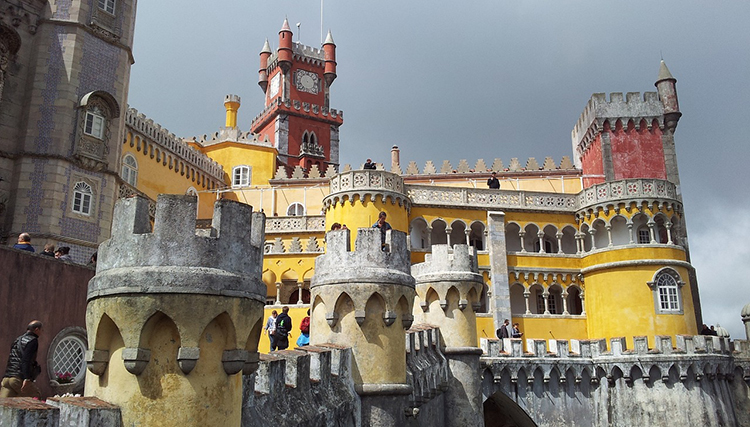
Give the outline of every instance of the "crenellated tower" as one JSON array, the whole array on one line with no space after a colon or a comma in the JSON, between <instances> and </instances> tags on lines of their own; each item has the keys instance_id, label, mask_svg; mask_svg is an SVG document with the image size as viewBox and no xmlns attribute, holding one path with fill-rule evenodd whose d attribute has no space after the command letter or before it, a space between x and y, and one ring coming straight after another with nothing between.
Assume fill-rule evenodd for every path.
<instances>
[{"instance_id":1,"label":"crenellated tower","mask_svg":"<svg viewBox=\"0 0 750 427\"><path fill-rule=\"evenodd\" d=\"M124 425L202 426L207 425L240 426L243 375L254 373L258 363L257 347L261 331L266 288L261 281L262 255L265 217L247 205L227 200L216 201L211 229L196 230L196 198L191 196L159 195L153 231L150 226L147 200L139 197L118 200L111 238L100 245L97 275L89 282L86 319L89 343L86 393L120 406Z\"/></svg>"},{"instance_id":2,"label":"crenellated tower","mask_svg":"<svg viewBox=\"0 0 750 427\"><path fill-rule=\"evenodd\" d=\"M260 53L259 85L265 94L265 108L252 122L251 131L269 139L278 150L279 162L290 168L299 166L308 171L314 164L323 172L330 165L337 167L339 163L339 128L344 122L342 112L330 108L330 88L336 77L336 46L330 31L321 48L309 47L293 41L293 34L286 18L279 33L278 48L274 54L267 39Z\"/></svg>"},{"instance_id":3,"label":"crenellated tower","mask_svg":"<svg viewBox=\"0 0 750 427\"><path fill-rule=\"evenodd\" d=\"M458 243L452 249L447 245L433 245L431 254L427 254L424 262L412 266L412 273L415 278L417 296L414 306L414 314L415 322L439 326L443 352L448 360L452 386L446 390L446 426L484 426L481 380L477 374L480 370L479 359L482 352L477 346L475 311L479 309L483 282L482 276L478 271L476 248Z\"/></svg>"},{"instance_id":4,"label":"crenellated tower","mask_svg":"<svg viewBox=\"0 0 750 427\"><path fill-rule=\"evenodd\" d=\"M403 398L413 390L408 383L404 350L406 346L405 331L413 322L412 310L415 293L414 280L410 273L411 262L405 233L393 230L385 234L386 248L381 247L381 230L364 227L357 232L355 251L351 251L349 230L334 231L327 234L327 252L316 259L316 273L312 280L311 345L329 343L353 347L352 374L356 390L362 399L362 424L370 426L404 425L407 401Z\"/></svg>"}]
</instances>

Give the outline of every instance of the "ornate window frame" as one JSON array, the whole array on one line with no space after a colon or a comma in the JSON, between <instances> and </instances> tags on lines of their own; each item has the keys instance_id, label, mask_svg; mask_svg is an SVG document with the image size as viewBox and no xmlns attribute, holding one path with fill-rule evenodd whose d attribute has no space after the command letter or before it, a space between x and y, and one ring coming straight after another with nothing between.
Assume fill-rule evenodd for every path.
<instances>
[{"instance_id":1,"label":"ornate window frame","mask_svg":"<svg viewBox=\"0 0 750 427\"><path fill-rule=\"evenodd\" d=\"M654 307L656 314L684 314L684 306L682 296L682 288L685 284L678 272L674 269L670 267L663 267L655 272L652 281L646 282L652 292L654 301Z\"/></svg>"},{"instance_id":2,"label":"ornate window frame","mask_svg":"<svg viewBox=\"0 0 750 427\"><path fill-rule=\"evenodd\" d=\"M88 183L84 181L77 181L73 187L71 205L71 209L74 213L87 216L91 216L94 210L94 194L93 187Z\"/></svg>"},{"instance_id":3,"label":"ornate window frame","mask_svg":"<svg viewBox=\"0 0 750 427\"><path fill-rule=\"evenodd\" d=\"M113 124L120 114L120 108L115 98L106 91L93 91L83 96L79 104L78 124L75 145L74 156L82 168L98 171L106 169L108 164L107 159L110 151L109 144L112 138ZM97 120L101 120L98 130L95 126Z\"/></svg>"},{"instance_id":4,"label":"ornate window frame","mask_svg":"<svg viewBox=\"0 0 750 427\"><path fill-rule=\"evenodd\" d=\"M72 383L66 384L55 385L56 383L50 384L56 389L65 389L65 392L78 393L82 392L84 387L87 368L85 355L88 348L87 334L84 328L76 326L64 328L55 336L50 344L47 354L47 362L46 364L48 376L50 380L57 380L56 372L62 373L69 372L73 374ZM57 393L62 390L56 390Z\"/></svg>"},{"instance_id":5,"label":"ornate window frame","mask_svg":"<svg viewBox=\"0 0 750 427\"><path fill-rule=\"evenodd\" d=\"M248 187L252 184L252 167L247 165L237 165L232 170L232 188Z\"/></svg>"}]
</instances>

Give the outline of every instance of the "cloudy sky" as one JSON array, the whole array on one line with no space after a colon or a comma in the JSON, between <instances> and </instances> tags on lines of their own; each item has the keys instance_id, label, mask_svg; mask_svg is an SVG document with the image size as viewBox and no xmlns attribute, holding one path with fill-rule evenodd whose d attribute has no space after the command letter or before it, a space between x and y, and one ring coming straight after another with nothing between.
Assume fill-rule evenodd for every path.
<instances>
[{"instance_id":1,"label":"cloudy sky","mask_svg":"<svg viewBox=\"0 0 750 427\"><path fill-rule=\"evenodd\" d=\"M750 110L750 30L750 1L702 1L510 1L480 0L469 2L383 0L375 2L325 0L323 29L331 29L337 48L338 78L332 87L331 107L344 111L345 124L341 128L342 163L361 163L364 155L385 163L392 145L400 145L402 163L450 160L455 167L459 160L501 159L554 158L571 155L570 133L592 92L652 92L662 56L676 79L683 117L675 134L693 264L698 272L705 323L724 325L736 339L744 337L739 311L750 299L750 203L748 196L750 145L744 125ZM278 0L264 2L241 0L181 0L177 8L173 2L139 1L129 104L178 135L186 137L216 132L223 123L223 96L230 93L242 96L239 125L244 131L262 107L263 94L257 85L258 53L267 37L275 50L283 18L287 16L297 39L296 23L301 22L301 43L317 47L321 42L320 1Z\"/></svg>"}]
</instances>

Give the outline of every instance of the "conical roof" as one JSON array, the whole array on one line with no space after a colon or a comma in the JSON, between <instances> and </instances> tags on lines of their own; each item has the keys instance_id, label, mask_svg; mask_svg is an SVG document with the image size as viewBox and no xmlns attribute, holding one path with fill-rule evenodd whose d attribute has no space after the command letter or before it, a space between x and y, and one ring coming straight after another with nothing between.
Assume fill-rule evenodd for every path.
<instances>
[{"instance_id":1,"label":"conical roof","mask_svg":"<svg viewBox=\"0 0 750 427\"><path fill-rule=\"evenodd\" d=\"M657 78L657 82L660 81L670 79L674 79L674 78L670 72L664 60L661 60L660 65L659 73Z\"/></svg>"},{"instance_id":2,"label":"conical roof","mask_svg":"<svg viewBox=\"0 0 750 427\"><path fill-rule=\"evenodd\" d=\"M329 44L331 44L335 45L330 29L329 30L325 40L324 45Z\"/></svg>"},{"instance_id":3,"label":"conical roof","mask_svg":"<svg viewBox=\"0 0 750 427\"><path fill-rule=\"evenodd\" d=\"M272 53L268 39L266 39L263 47L260 53Z\"/></svg>"},{"instance_id":4,"label":"conical roof","mask_svg":"<svg viewBox=\"0 0 750 427\"><path fill-rule=\"evenodd\" d=\"M282 25L280 32L284 31L288 31L291 32L291 27L290 29L289 23L287 18L286 17Z\"/></svg>"}]
</instances>

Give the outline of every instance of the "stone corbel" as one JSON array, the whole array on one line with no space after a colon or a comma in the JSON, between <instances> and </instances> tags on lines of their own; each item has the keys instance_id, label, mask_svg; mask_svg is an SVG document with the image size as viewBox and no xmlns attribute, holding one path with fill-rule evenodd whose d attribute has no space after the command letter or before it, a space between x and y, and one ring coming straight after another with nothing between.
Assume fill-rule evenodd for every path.
<instances>
[{"instance_id":1,"label":"stone corbel","mask_svg":"<svg viewBox=\"0 0 750 427\"><path fill-rule=\"evenodd\" d=\"M151 350L144 348L124 348L122 352L122 357L126 370L132 374L137 376L141 374L145 369L150 360Z\"/></svg>"},{"instance_id":2,"label":"stone corbel","mask_svg":"<svg viewBox=\"0 0 750 427\"><path fill-rule=\"evenodd\" d=\"M331 328L335 326L338 322L339 318L338 314L334 312L327 312L325 316L327 322Z\"/></svg>"},{"instance_id":3,"label":"stone corbel","mask_svg":"<svg viewBox=\"0 0 750 427\"><path fill-rule=\"evenodd\" d=\"M443 299L439 300L440 307L445 311L448 307L448 305L447 300Z\"/></svg>"},{"instance_id":4,"label":"stone corbel","mask_svg":"<svg viewBox=\"0 0 750 427\"><path fill-rule=\"evenodd\" d=\"M200 352L200 348L196 347L180 347L178 351L177 357L177 361L180 368L185 375L189 374L195 367L199 358Z\"/></svg>"},{"instance_id":5,"label":"stone corbel","mask_svg":"<svg viewBox=\"0 0 750 427\"><path fill-rule=\"evenodd\" d=\"M355 310L355 318L357 322L357 324L361 326L363 324L365 320L366 314L364 310Z\"/></svg>"},{"instance_id":6,"label":"stone corbel","mask_svg":"<svg viewBox=\"0 0 750 427\"><path fill-rule=\"evenodd\" d=\"M386 326L391 326L395 321L397 317L397 316L396 312L390 310L386 310L383 315L383 319Z\"/></svg>"},{"instance_id":7,"label":"stone corbel","mask_svg":"<svg viewBox=\"0 0 750 427\"><path fill-rule=\"evenodd\" d=\"M429 304L425 301L421 301L423 302L420 302L420 306L423 312L428 312L429 308Z\"/></svg>"},{"instance_id":8,"label":"stone corbel","mask_svg":"<svg viewBox=\"0 0 750 427\"><path fill-rule=\"evenodd\" d=\"M249 353L247 350L237 349L232 350L224 350L222 357L222 363L224 370L227 375L233 375L243 370L244 367L249 357Z\"/></svg>"},{"instance_id":9,"label":"stone corbel","mask_svg":"<svg viewBox=\"0 0 750 427\"><path fill-rule=\"evenodd\" d=\"M253 352L249 353L242 370L243 375L250 375L256 372L259 366L259 352Z\"/></svg>"},{"instance_id":10,"label":"stone corbel","mask_svg":"<svg viewBox=\"0 0 750 427\"><path fill-rule=\"evenodd\" d=\"M464 310L468 307L469 303L467 299L460 299L458 303L458 305L459 309L463 311Z\"/></svg>"},{"instance_id":11,"label":"stone corbel","mask_svg":"<svg viewBox=\"0 0 750 427\"><path fill-rule=\"evenodd\" d=\"M99 376L103 374L106 369L108 365L109 359L109 350L86 350L86 362L88 370L92 373Z\"/></svg>"},{"instance_id":12,"label":"stone corbel","mask_svg":"<svg viewBox=\"0 0 750 427\"><path fill-rule=\"evenodd\" d=\"M407 313L402 316L402 325L404 329L409 329L412 325L414 318L412 315Z\"/></svg>"}]
</instances>

